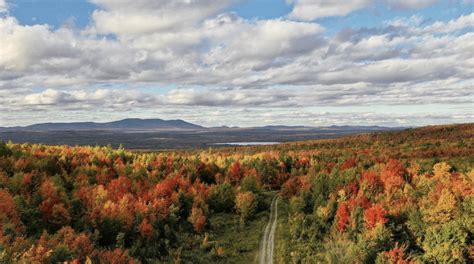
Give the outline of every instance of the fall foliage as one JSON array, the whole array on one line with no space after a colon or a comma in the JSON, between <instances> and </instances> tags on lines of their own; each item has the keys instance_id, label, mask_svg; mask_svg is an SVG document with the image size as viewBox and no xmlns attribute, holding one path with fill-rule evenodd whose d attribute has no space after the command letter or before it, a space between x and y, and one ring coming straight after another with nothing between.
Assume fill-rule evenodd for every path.
<instances>
[{"instance_id":1,"label":"fall foliage","mask_svg":"<svg viewBox=\"0 0 474 264\"><path fill-rule=\"evenodd\" d=\"M213 241L216 233L210 219L226 215L235 216L235 223L240 220L239 228L245 229L257 218L264 219L270 207L262 197L270 191L279 192L283 212L280 217L284 226L277 251L278 263L322 263L347 259L361 263L460 263L472 261L473 254L474 220L474 124L428 127L403 131L350 136L331 140L309 141L281 145L182 151L136 152L97 146L52 146L33 144L0 143L0 263L134 263L167 262L179 260L193 262L193 254L198 251L223 264L232 251Z\"/></svg>"}]
</instances>

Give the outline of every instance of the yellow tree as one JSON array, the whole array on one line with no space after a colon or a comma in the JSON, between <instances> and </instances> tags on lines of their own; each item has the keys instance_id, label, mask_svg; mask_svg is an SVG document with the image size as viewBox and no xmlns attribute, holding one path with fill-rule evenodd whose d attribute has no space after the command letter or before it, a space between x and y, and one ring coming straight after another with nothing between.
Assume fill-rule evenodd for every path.
<instances>
[{"instance_id":1,"label":"yellow tree","mask_svg":"<svg viewBox=\"0 0 474 264\"><path fill-rule=\"evenodd\" d=\"M238 212L240 215L240 221L241 225L244 225L249 218L254 214L257 206L255 197L253 193L251 192L243 192L238 194L237 193L236 202L236 208Z\"/></svg>"}]
</instances>

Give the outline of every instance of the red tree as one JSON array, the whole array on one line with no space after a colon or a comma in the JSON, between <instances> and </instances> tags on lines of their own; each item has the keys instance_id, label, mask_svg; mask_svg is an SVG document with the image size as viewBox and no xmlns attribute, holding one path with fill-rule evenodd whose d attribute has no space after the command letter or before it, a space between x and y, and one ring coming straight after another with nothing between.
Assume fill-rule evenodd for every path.
<instances>
[{"instance_id":1,"label":"red tree","mask_svg":"<svg viewBox=\"0 0 474 264\"><path fill-rule=\"evenodd\" d=\"M364 211L364 218L366 225L367 228L370 229L374 228L377 224L384 224L388 221L385 216L386 212L380 205L376 204Z\"/></svg>"},{"instance_id":2,"label":"red tree","mask_svg":"<svg viewBox=\"0 0 474 264\"><path fill-rule=\"evenodd\" d=\"M240 182L243 173L242 172L241 165L239 161L237 161L233 163L233 164L229 169L229 178L230 182L234 184Z\"/></svg>"},{"instance_id":3,"label":"red tree","mask_svg":"<svg viewBox=\"0 0 474 264\"><path fill-rule=\"evenodd\" d=\"M394 188L398 188L401 187L404 182L405 182L404 177L407 172L403 165L397 160L391 159L386 165L384 169L381 172L380 177L386 189Z\"/></svg>"},{"instance_id":4,"label":"red tree","mask_svg":"<svg viewBox=\"0 0 474 264\"><path fill-rule=\"evenodd\" d=\"M342 202L339 206L336 213L337 225L338 230L342 232L344 232L346 229L350 216L350 212L348 206L346 202Z\"/></svg>"}]
</instances>

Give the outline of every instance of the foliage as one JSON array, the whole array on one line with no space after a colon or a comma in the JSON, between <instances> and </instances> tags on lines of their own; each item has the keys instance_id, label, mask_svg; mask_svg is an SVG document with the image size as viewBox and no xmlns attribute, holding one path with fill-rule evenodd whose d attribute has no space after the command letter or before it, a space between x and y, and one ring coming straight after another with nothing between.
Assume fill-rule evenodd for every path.
<instances>
[{"instance_id":1,"label":"foliage","mask_svg":"<svg viewBox=\"0 0 474 264\"><path fill-rule=\"evenodd\" d=\"M0 143L0 263L163 263L176 262L207 263L212 262L235 263L241 255L243 264L253 261L268 217L267 205L272 198L268 193L275 189L281 197L277 241L278 261L284 263L467 263L474 258L474 169L474 124L410 129L404 131L358 135L329 140L309 141L281 145L182 151L136 152L97 146L50 146L34 144Z\"/></svg>"},{"instance_id":2,"label":"foliage","mask_svg":"<svg viewBox=\"0 0 474 264\"><path fill-rule=\"evenodd\" d=\"M251 192L242 192L237 194L236 199L236 207L237 211L240 215L240 221L241 225L243 225L253 216L256 211L257 207L257 203L255 197L255 195Z\"/></svg>"},{"instance_id":3,"label":"foliage","mask_svg":"<svg viewBox=\"0 0 474 264\"><path fill-rule=\"evenodd\" d=\"M215 185L210 188L209 195L209 205L210 209L216 212L230 212L234 209L235 205L235 200L236 194L233 186L227 183L222 183L224 184Z\"/></svg>"},{"instance_id":4,"label":"foliage","mask_svg":"<svg viewBox=\"0 0 474 264\"><path fill-rule=\"evenodd\" d=\"M7 146L5 142L1 141L0 142L0 157L11 156L13 153L11 149Z\"/></svg>"}]
</instances>

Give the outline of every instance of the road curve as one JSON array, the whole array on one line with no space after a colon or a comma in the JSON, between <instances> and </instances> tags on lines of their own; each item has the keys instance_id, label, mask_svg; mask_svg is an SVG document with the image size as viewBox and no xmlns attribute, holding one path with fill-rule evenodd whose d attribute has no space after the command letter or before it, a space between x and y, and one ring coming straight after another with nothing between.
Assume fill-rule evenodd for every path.
<instances>
[{"instance_id":1,"label":"road curve","mask_svg":"<svg viewBox=\"0 0 474 264\"><path fill-rule=\"evenodd\" d=\"M278 198L275 196L272 201L271 206L270 217L265 229L260 245L259 256L259 264L273 264L274 241L277 224L278 210Z\"/></svg>"}]
</instances>

